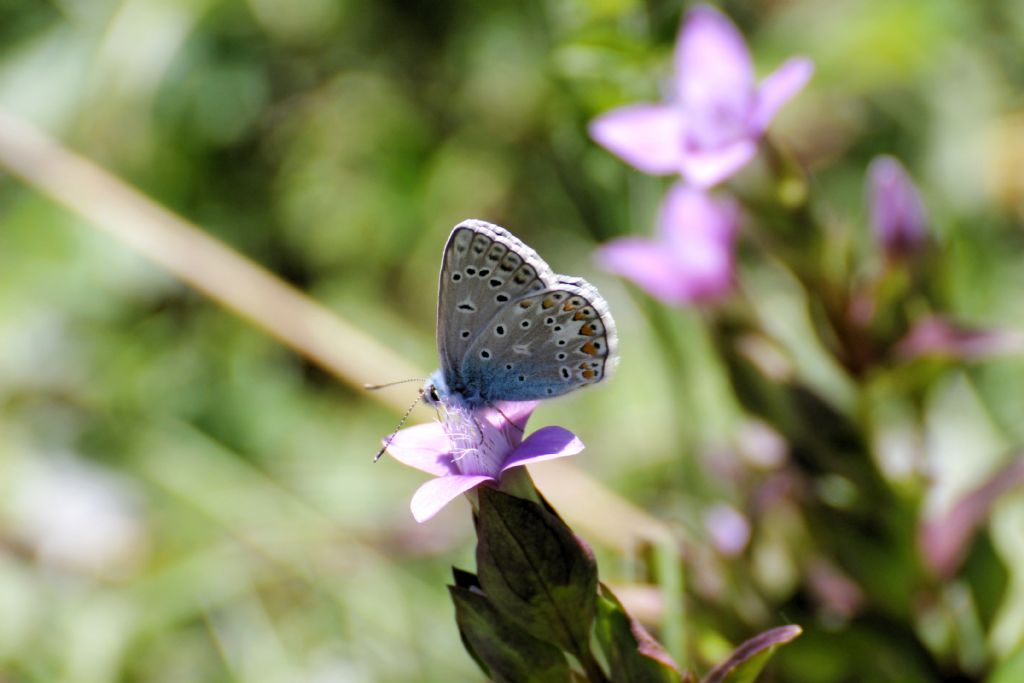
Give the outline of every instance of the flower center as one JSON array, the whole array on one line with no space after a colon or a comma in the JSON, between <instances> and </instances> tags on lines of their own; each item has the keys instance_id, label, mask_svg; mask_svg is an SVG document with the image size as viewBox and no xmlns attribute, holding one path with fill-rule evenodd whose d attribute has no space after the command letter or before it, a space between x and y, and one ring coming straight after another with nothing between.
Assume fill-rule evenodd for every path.
<instances>
[{"instance_id":1,"label":"flower center","mask_svg":"<svg viewBox=\"0 0 1024 683\"><path fill-rule=\"evenodd\" d=\"M513 448L505 433L495 427L479 413L466 408L457 408L449 407L444 416L443 425L451 444L454 464L463 475L484 475L497 478L506 458Z\"/></svg>"},{"instance_id":2,"label":"flower center","mask_svg":"<svg viewBox=\"0 0 1024 683\"><path fill-rule=\"evenodd\" d=\"M693 93L684 101L686 126L686 143L688 151L697 152L715 150L750 135L750 114L752 107L753 93L723 93L715 91Z\"/></svg>"}]
</instances>

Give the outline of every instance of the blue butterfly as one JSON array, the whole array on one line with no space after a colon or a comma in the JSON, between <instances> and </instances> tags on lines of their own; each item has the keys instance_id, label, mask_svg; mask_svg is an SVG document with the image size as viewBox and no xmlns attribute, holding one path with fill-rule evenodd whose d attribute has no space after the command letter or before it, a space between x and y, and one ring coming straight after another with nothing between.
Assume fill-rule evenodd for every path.
<instances>
[{"instance_id":1,"label":"blue butterfly","mask_svg":"<svg viewBox=\"0 0 1024 683\"><path fill-rule=\"evenodd\" d=\"M466 220L454 228L444 248L439 281L437 333L440 367L425 383L422 395L428 404L472 410L504 401L530 401L555 397L602 380L617 363L617 334L607 304L596 289L583 279L555 274L536 252L501 227L479 220Z\"/></svg>"}]
</instances>

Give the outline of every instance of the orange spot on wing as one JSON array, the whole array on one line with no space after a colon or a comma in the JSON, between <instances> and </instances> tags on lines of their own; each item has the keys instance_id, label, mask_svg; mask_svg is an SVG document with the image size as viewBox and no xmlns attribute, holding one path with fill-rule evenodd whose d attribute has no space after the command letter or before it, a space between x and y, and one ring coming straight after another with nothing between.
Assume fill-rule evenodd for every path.
<instances>
[{"instance_id":1,"label":"orange spot on wing","mask_svg":"<svg viewBox=\"0 0 1024 683\"><path fill-rule=\"evenodd\" d=\"M525 309L530 307L531 306L533 302L530 300L524 300L519 304L521 308Z\"/></svg>"},{"instance_id":2,"label":"orange spot on wing","mask_svg":"<svg viewBox=\"0 0 1024 683\"><path fill-rule=\"evenodd\" d=\"M595 375L595 373L591 370L587 370L582 373L582 376L586 379L592 379Z\"/></svg>"},{"instance_id":3,"label":"orange spot on wing","mask_svg":"<svg viewBox=\"0 0 1024 683\"><path fill-rule=\"evenodd\" d=\"M592 342L588 342L582 346L581 349L582 352L592 356L596 356L598 354L598 350Z\"/></svg>"},{"instance_id":4,"label":"orange spot on wing","mask_svg":"<svg viewBox=\"0 0 1024 683\"><path fill-rule=\"evenodd\" d=\"M555 301L551 297L547 297L542 303L542 308L547 309L551 308L555 305Z\"/></svg>"},{"instance_id":5,"label":"orange spot on wing","mask_svg":"<svg viewBox=\"0 0 1024 683\"><path fill-rule=\"evenodd\" d=\"M563 311L569 312L575 310L576 310L576 306L572 305L572 303L567 301L563 307Z\"/></svg>"},{"instance_id":6,"label":"orange spot on wing","mask_svg":"<svg viewBox=\"0 0 1024 683\"><path fill-rule=\"evenodd\" d=\"M582 320L586 320L587 316L582 312L584 311L577 311L577 313L573 316L573 320L579 321Z\"/></svg>"},{"instance_id":7,"label":"orange spot on wing","mask_svg":"<svg viewBox=\"0 0 1024 683\"><path fill-rule=\"evenodd\" d=\"M579 330L579 334L586 336L593 336L596 331L594 325L590 323L585 323Z\"/></svg>"}]
</instances>

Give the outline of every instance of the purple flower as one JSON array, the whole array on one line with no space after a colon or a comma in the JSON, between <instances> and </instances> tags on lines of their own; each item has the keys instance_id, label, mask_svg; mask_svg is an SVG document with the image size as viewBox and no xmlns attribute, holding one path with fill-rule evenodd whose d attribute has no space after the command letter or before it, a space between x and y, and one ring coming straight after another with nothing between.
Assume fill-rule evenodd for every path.
<instances>
[{"instance_id":1,"label":"purple flower","mask_svg":"<svg viewBox=\"0 0 1024 683\"><path fill-rule=\"evenodd\" d=\"M992 476L962 497L946 512L933 518L924 520L918 530L917 543L926 567L939 577L945 579L952 578L966 558L975 535L986 521L999 498L1010 491L1024 487L1024 458L1019 457L1000 469Z\"/></svg>"},{"instance_id":2,"label":"purple flower","mask_svg":"<svg viewBox=\"0 0 1024 683\"><path fill-rule=\"evenodd\" d=\"M656 298L673 305L685 305L710 301L720 297L730 291L733 285L733 245L738 226L739 207L732 199L715 199L701 191L677 183L670 190L661 209L658 222L658 233L654 239L624 238L612 241L600 249L598 258L605 269L631 280Z\"/></svg>"},{"instance_id":3,"label":"purple flower","mask_svg":"<svg viewBox=\"0 0 1024 683\"><path fill-rule=\"evenodd\" d=\"M1019 354L1024 352L1024 335L1017 331L966 327L942 316L932 315L917 321L903 339L898 342L895 348L897 355L905 360L926 357L940 357L963 360L981 360L999 355Z\"/></svg>"},{"instance_id":4,"label":"purple flower","mask_svg":"<svg viewBox=\"0 0 1024 683\"><path fill-rule=\"evenodd\" d=\"M872 161L868 170L868 183L871 218L875 233L884 250L891 257L902 258L912 255L924 246L928 235L926 214L920 197L912 181L899 161L889 156L879 156Z\"/></svg>"},{"instance_id":5,"label":"purple flower","mask_svg":"<svg viewBox=\"0 0 1024 683\"><path fill-rule=\"evenodd\" d=\"M704 512L704 524L713 545L721 554L727 557L737 557L746 547L751 537L751 528L748 519L740 512L730 505L720 503L711 506Z\"/></svg>"},{"instance_id":6,"label":"purple flower","mask_svg":"<svg viewBox=\"0 0 1024 683\"><path fill-rule=\"evenodd\" d=\"M661 104L640 104L613 110L592 121L590 133L596 141L643 172L658 175L680 173L689 183L702 188L710 187L728 178L752 159L756 152L757 142L780 107L805 86L813 71L813 64L809 58L799 57L790 59L757 86L751 58L741 34L725 16L709 6L699 5L689 12L682 26L676 48L673 93L669 101Z\"/></svg>"},{"instance_id":7,"label":"purple flower","mask_svg":"<svg viewBox=\"0 0 1024 683\"><path fill-rule=\"evenodd\" d=\"M399 431L394 437L387 449L388 453L401 462L436 476L422 485L413 496L410 507L415 519L420 523L428 520L459 495L487 482L498 482L504 472L515 467L576 454L584 448L583 443L571 432L559 426L544 427L523 440L525 424L538 402L503 402L495 406L472 411L448 405L443 421L416 426Z\"/></svg>"}]
</instances>

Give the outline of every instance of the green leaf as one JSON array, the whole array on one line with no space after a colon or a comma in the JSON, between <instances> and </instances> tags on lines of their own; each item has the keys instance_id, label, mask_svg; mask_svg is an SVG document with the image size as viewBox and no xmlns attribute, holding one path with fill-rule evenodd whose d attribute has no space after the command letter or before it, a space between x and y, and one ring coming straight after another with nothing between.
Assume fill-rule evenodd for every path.
<instances>
[{"instance_id":1,"label":"green leaf","mask_svg":"<svg viewBox=\"0 0 1024 683\"><path fill-rule=\"evenodd\" d=\"M503 617L483 594L476 590L455 586L448 586L455 607L457 624L464 643L470 653L484 672L496 683L568 683L571 679L570 670L564 654L555 646L532 637Z\"/></svg>"},{"instance_id":2,"label":"green leaf","mask_svg":"<svg viewBox=\"0 0 1024 683\"><path fill-rule=\"evenodd\" d=\"M452 567L454 586L458 588L482 592L477 576L470 572L460 569L456 567ZM463 628L459 626L460 639L467 652L478 666L486 675L490 676L490 671L488 666L475 649L472 642L466 638L466 634ZM458 613L458 606L456 603L456 613Z\"/></svg>"},{"instance_id":3,"label":"green leaf","mask_svg":"<svg viewBox=\"0 0 1024 683\"><path fill-rule=\"evenodd\" d=\"M705 677L703 683L753 683L778 647L791 641L802 633L802 629L794 624L775 628L760 634L742 643L725 662L716 667Z\"/></svg>"},{"instance_id":4,"label":"green leaf","mask_svg":"<svg viewBox=\"0 0 1024 683\"><path fill-rule=\"evenodd\" d=\"M602 584L597 606L596 636L610 666L612 683L679 683L680 677L677 667L663 647L634 619L626 611L611 591Z\"/></svg>"},{"instance_id":5,"label":"green leaf","mask_svg":"<svg viewBox=\"0 0 1024 683\"><path fill-rule=\"evenodd\" d=\"M536 503L483 487L479 490L480 507L477 519L477 564L480 583L492 604L504 615L536 638L553 643L578 656L588 656L591 629L596 607L597 569L592 553L557 516Z\"/></svg>"},{"instance_id":6,"label":"green leaf","mask_svg":"<svg viewBox=\"0 0 1024 683\"><path fill-rule=\"evenodd\" d=\"M1024 680L1024 645L1013 654L999 665L986 680L986 683L1015 683Z\"/></svg>"}]
</instances>

